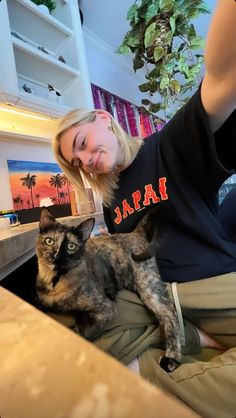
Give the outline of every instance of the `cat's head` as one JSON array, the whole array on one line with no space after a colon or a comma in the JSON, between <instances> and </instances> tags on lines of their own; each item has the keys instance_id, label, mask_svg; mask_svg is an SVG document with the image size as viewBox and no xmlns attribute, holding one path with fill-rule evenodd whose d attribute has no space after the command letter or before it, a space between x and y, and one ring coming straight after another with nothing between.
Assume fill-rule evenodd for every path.
<instances>
[{"instance_id":1,"label":"cat's head","mask_svg":"<svg viewBox=\"0 0 236 418\"><path fill-rule=\"evenodd\" d=\"M84 244L90 236L95 222L95 218L90 218L82 222L77 226L70 227L58 222L47 208L43 207L41 211L39 225L39 234L36 243L36 251L39 261L43 261L57 269L66 271L76 266L80 261L83 254Z\"/></svg>"}]
</instances>

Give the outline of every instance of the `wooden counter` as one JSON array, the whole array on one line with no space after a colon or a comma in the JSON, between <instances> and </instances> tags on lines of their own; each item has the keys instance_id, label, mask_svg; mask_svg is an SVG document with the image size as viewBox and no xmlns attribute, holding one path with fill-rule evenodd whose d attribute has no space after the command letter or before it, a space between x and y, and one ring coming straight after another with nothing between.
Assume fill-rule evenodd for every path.
<instances>
[{"instance_id":1,"label":"wooden counter","mask_svg":"<svg viewBox=\"0 0 236 418\"><path fill-rule=\"evenodd\" d=\"M134 374L122 365L68 329L6 290L0 287L0 333L1 337L0 352L1 363L0 394L0 418L145 418L193 418L197 416L184 405L165 393Z\"/></svg>"},{"instance_id":2,"label":"wooden counter","mask_svg":"<svg viewBox=\"0 0 236 418\"><path fill-rule=\"evenodd\" d=\"M172 397L134 374L120 363L107 355L61 324L24 301L9 291L0 286L0 357L1 361L0 370L0 418L159 418L191 418L198 417L192 411ZM0 231L0 277L4 277L23 263L34 254L35 239L38 233L38 222ZM59 218L60 222L75 225L89 216ZM96 223L100 223L104 220L101 213L95 215Z\"/></svg>"}]
</instances>

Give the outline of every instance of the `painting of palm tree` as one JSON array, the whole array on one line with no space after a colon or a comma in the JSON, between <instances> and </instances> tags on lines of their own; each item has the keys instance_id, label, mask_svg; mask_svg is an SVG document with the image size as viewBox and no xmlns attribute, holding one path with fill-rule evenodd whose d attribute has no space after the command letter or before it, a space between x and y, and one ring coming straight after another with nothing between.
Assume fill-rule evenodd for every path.
<instances>
[{"instance_id":1,"label":"painting of palm tree","mask_svg":"<svg viewBox=\"0 0 236 418\"><path fill-rule=\"evenodd\" d=\"M59 166L55 163L12 160L7 160L11 192L12 196L13 209L17 211L22 216L30 222L37 221L39 218L40 207L45 206L50 206L52 210L55 210L57 217L63 216L67 216L71 214L70 200L65 198L69 195L69 184Z\"/></svg>"},{"instance_id":2,"label":"painting of palm tree","mask_svg":"<svg viewBox=\"0 0 236 418\"><path fill-rule=\"evenodd\" d=\"M63 181L63 185L65 185L67 189L67 193L64 195L67 196L68 200L69 203L70 199L69 200L70 193L70 183L66 176L65 175L65 174L62 175Z\"/></svg>"},{"instance_id":3,"label":"painting of palm tree","mask_svg":"<svg viewBox=\"0 0 236 418\"><path fill-rule=\"evenodd\" d=\"M23 186L27 187L30 191L31 200L32 206L32 208L34 208L33 191L33 187L37 186L36 185L36 175L31 175L30 172L29 172L26 177L24 177L20 178L21 181Z\"/></svg>"},{"instance_id":4,"label":"painting of palm tree","mask_svg":"<svg viewBox=\"0 0 236 418\"><path fill-rule=\"evenodd\" d=\"M57 200L55 196L51 196L50 198L52 203L55 204L56 204Z\"/></svg>"},{"instance_id":5,"label":"painting of palm tree","mask_svg":"<svg viewBox=\"0 0 236 418\"><path fill-rule=\"evenodd\" d=\"M40 197L40 193L36 193L35 196L35 198L37 201L38 206L40 206L40 199L39 201Z\"/></svg>"},{"instance_id":6,"label":"painting of palm tree","mask_svg":"<svg viewBox=\"0 0 236 418\"><path fill-rule=\"evenodd\" d=\"M54 175L51 177L49 182L52 187L56 188L57 192L58 202L59 205L60 203L60 190L63 186L63 179L62 175L58 173L59 174Z\"/></svg>"},{"instance_id":7,"label":"painting of palm tree","mask_svg":"<svg viewBox=\"0 0 236 418\"><path fill-rule=\"evenodd\" d=\"M16 210L19 209L17 210L21 209L22 203L23 201L21 196L19 194L17 197L16 195L13 199L13 201L16 206Z\"/></svg>"}]
</instances>

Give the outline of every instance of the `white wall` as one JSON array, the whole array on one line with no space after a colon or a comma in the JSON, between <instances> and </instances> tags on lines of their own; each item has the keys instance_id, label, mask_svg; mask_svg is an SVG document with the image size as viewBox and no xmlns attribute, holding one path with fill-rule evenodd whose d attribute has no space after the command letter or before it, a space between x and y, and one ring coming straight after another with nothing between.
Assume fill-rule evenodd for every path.
<instances>
[{"instance_id":1,"label":"white wall","mask_svg":"<svg viewBox=\"0 0 236 418\"><path fill-rule=\"evenodd\" d=\"M135 104L140 105L143 94L138 90L138 85L145 82L145 78L141 71L140 71L135 74L132 68L132 61L131 59L114 52L114 49L87 29L84 28L84 35L86 52L88 63L88 69L91 82L96 85L105 89L106 90Z\"/></svg>"}]
</instances>

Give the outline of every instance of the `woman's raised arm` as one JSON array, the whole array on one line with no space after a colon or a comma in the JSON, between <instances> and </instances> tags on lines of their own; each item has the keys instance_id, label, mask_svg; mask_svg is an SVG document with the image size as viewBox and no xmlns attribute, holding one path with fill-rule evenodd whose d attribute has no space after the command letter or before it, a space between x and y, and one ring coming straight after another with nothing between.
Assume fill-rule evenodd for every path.
<instances>
[{"instance_id":1,"label":"woman's raised arm","mask_svg":"<svg viewBox=\"0 0 236 418\"><path fill-rule=\"evenodd\" d=\"M236 0L219 0L212 19L208 33L205 52L205 56L206 72L202 83L201 96L204 107L209 117L211 127L214 133L220 127L233 111L236 107L236 18Z\"/></svg>"}]
</instances>

